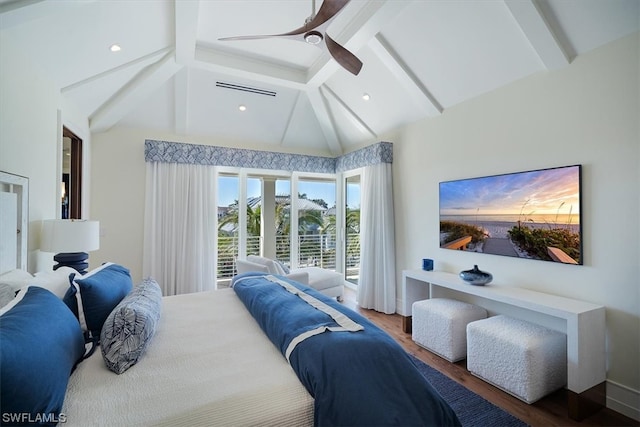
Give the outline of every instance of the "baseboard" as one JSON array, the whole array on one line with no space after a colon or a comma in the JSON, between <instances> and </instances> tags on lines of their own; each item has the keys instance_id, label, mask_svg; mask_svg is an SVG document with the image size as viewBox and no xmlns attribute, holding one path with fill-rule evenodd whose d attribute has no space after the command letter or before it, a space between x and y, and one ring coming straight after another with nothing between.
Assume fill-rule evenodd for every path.
<instances>
[{"instance_id":1,"label":"baseboard","mask_svg":"<svg viewBox=\"0 0 640 427\"><path fill-rule=\"evenodd\" d=\"M635 420L640 421L640 391L633 389L610 380L607 380L607 390L606 407Z\"/></svg>"}]
</instances>

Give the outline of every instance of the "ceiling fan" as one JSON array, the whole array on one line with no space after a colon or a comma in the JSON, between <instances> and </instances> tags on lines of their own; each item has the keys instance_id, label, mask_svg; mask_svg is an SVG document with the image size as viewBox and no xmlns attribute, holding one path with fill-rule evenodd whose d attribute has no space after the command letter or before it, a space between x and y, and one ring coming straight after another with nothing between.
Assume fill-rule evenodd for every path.
<instances>
[{"instance_id":1,"label":"ceiling fan","mask_svg":"<svg viewBox=\"0 0 640 427\"><path fill-rule=\"evenodd\" d=\"M309 44L317 45L324 41L326 47L333 58L344 68L353 74L357 76L361 69L363 64L355 55L332 39L326 32L326 29L334 18L350 0L325 0L316 15L315 10L315 0L312 0L312 15L307 18L303 26L287 33L270 35L263 35L241 36L220 38L219 41L251 40L275 37L287 37L293 39L304 41Z\"/></svg>"}]
</instances>

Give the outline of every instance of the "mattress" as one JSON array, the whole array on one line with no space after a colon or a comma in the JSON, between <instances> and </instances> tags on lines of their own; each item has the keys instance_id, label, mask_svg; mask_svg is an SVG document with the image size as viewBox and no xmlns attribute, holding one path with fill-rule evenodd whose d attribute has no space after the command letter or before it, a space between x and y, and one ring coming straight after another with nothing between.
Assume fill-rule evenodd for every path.
<instances>
[{"instance_id":1,"label":"mattress","mask_svg":"<svg viewBox=\"0 0 640 427\"><path fill-rule=\"evenodd\" d=\"M313 425L313 411L314 401L278 349L271 343L231 289L164 297L161 318L156 334L140 361L120 376L107 369L99 350L79 365L70 378L63 408L67 426L166 425L176 426L215 425L251 426L256 425L299 426Z\"/></svg>"}]
</instances>

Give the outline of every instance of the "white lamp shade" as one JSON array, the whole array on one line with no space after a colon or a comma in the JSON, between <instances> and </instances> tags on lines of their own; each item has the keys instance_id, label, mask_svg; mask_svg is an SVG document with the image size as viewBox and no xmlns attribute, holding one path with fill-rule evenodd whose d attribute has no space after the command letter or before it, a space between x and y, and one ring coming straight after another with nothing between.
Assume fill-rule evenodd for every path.
<instances>
[{"instance_id":1,"label":"white lamp shade","mask_svg":"<svg viewBox=\"0 0 640 427\"><path fill-rule=\"evenodd\" d=\"M83 252L93 251L99 249L99 242L100 238L99 227L99 221L79 220L72 219L70 220L54 219L56 220L44 220L42 223L41 243L40 250L46 252L64 253Z\"/></svg>"}]
</instances>

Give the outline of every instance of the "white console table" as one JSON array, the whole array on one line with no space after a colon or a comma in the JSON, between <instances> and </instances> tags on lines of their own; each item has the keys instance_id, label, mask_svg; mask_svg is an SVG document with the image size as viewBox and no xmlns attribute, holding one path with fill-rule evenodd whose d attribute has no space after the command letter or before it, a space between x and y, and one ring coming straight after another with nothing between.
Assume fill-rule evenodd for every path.
<instances>
[{"instance_id":1,"label":"white console table","mask_svg":"<svg viewBox=\"0 0 640 427\"><path fill-rule=\"evenodd\" d=\"M498 312L501 305L512 315L520 310L525 314L532 313L543 316L550 316L556 321L561 323L567 336L567 344L568 390L575 393L576 399L570 392L569 415L575 419L584 418L584 406L603 405L605 396L603 391L606 378L605 329L605 307L591 303L515 287L500 286L492 283L484 286L476 286L466 283L455 274L437 271L403 270L403 299L399 312L403 317L403 331L410 332L412 304L416 301L427 299L436 296L444 289L461 293L464 298L472 299L475 304L482 306L483 302L491 306L491 311ZM581 393L592 403L584 403L580 397ZM585 410L593 413L594 407Z\"/></svg>"}]
</instances>

